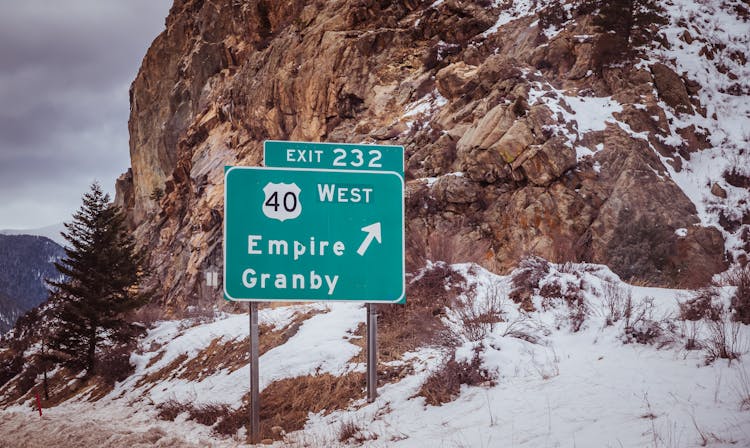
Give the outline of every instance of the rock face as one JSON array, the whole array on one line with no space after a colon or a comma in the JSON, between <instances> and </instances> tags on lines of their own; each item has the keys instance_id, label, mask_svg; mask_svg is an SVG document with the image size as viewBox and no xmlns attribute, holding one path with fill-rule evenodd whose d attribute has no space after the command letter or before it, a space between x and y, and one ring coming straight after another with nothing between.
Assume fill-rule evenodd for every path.
<instances>
[{"instance_id":1,"label":"rock face","mask_svg":"<svg viewBox=\"0 0 750 448\"><path fill-rule=\"evenodd\" d=\"M173 313L199 303L215 303L220 293L201 286L203 268L222 263L223 165L261 165L263 139L403 144L406 149L407 250L414 259L437 253L464 253L495 271L505 271L525 255L536 254L555 261L584 260L609 264L621 275L658 284L700 285L725 266L723 236L717 229L701 226L694 205L668 175L680 169L678 151L699 151L698 139L681 149L663 143L669 124L658 103L661 99L680 113L694 113L684 82L668 67L659 63L645 69L630 63L603 65L596 52L603 33L584 12L550 38L539 26L533 11L490 31L502 8L453 0L442 2L343 0L337 2L194 0L176 0L166 23L166 30L154 41L131 88L131 171L117 181L117 203L127 209L136 235L150 250L164 305ZM600 126L591 126L570 104L606 98L621 106ZM685 237L674 232L681 228L689 229Z\"/></svg>"}]
</instances>

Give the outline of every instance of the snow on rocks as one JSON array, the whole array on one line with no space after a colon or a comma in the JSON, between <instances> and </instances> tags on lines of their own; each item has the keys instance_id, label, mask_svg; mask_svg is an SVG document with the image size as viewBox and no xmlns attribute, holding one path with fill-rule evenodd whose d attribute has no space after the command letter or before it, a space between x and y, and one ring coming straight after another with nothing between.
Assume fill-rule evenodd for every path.
<instances>
[{"instance_id":1,"label":"snow on rocks","mask_svg":"<svg viewBox=\"0 0 750 448\"><path fill-rule=\"evenodd\" d=\"M691 154L688 160L682 160L682 170L676 171L664 156L660 156L671 178L676 182L695 205L702 224L722 229L728 250L736 257L742 253L739 235L747 225L740 225L735 229L728 229L720 225L722 215L732 220L741 221L744 214L750 213L750 203L746 202L747 191L728 184L722 175L729 169L750 167L750 152L746 149L750 143L750 133L747 125L750 121L750 65L746 62L750 55L750 21L740 13L746 7L736 0L720 2L714 1L677 0L660 4L665 10L671 22L660 31L670 45L650 50L646 59L641 62L640 67L649 67L661 63L671 67L687 82L696 86L694 94L705 110L692 113L678 113L662 102L660 106L668 117L669 133L664 142L678 147L683 141L677 130L692 127L707 134L708 148ZM710 193L711 186L718 183L728 193L728 198L718 198Z\"/></svg>"}]
</instances>

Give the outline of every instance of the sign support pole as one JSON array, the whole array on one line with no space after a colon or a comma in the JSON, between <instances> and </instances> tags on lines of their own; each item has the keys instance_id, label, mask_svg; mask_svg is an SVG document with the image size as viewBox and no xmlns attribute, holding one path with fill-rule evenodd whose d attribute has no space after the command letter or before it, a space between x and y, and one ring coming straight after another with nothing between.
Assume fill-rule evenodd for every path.
<instances>
[{"instance_id":1,"label":"sign support pole","mask_svg":"<svg viewBox=\"0 0 750 448\"><path fill-rule=\"evenodd\" d=\"M250 333L249 337L250 341L250 428L249 435L251 444L256 444L260 442L259 407L259 367L258 363L259 353L258 309L258 302L249 302Z\"/></svg>"},{"instance_id":2,"label":"sign support pole","mask_svg":"<svg viewBox=\"0 0 750 448\"><path fill-rule=\"evenodd\" d=\"M377 395L377 309L375 303L369 303L366 305L367 311L367 396L369 404L374 402Z\"/></svg>"}]
</instances>

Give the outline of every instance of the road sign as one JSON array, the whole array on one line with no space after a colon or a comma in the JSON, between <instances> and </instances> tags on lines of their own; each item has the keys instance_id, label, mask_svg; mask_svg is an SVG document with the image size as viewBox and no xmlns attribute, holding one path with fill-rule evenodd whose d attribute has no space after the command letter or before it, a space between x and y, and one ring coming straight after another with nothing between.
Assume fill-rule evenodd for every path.
<instances>
[{"instance_id":1,"label":"road sign","mask_svg":"<svg viewBox=\"0 0 750 448\"><path fill-rule=\"evenodd\" d=\"M350 170L363 171L389 171L397 173L402 177L404 173L404 150L402 146L333 143L274 141L264 141L264 162L267 167Z\"/></svg>"},{"instance_id":2,"label":"road sign","mask_svg":"<svg viewBox=\"0 0 750 448\"><path fill-rule=\"evenodd\" d=\"M403 180L397 173L342 170L324 170L245 167L231 167L225 173L224 286L226 298L230 300L265 301L269 300L286 301L313 300L356 301L395 303L404 297L404 235Z\"/></svg>"}]
</instances>

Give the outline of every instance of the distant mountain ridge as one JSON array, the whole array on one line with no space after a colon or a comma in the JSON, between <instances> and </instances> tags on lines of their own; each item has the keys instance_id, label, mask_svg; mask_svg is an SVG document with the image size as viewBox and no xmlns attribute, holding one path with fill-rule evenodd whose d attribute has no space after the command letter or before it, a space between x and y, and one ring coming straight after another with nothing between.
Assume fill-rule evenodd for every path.
<instances>
[{"instance_id":1,"label":"distant mountain ridge","mask_svg":"<svg viewBox=\"0 0 750 448\"><path fill-rule=\"evenodd\" d=\"M27 235L42 236L50 239L60 245L64 245L65 241L60 234L65 228L63 223L57 223L51 225L37 228L27 229L4 229L0 230L0 235Z\"/></svg>"},{"instance_id":2,"label":"distant mountain ridge","mask_svg":"<svg viewBox=\"0 0 750 448\"><path fill-rule=\"evenodd\" d=\"M60 276L53 263L64 256L64 250L60 245L48 238L42 236L22 235L0 235L0 334L10 329L20 315L43 302L49 293L44 280Z\"/></svg>"}]
</instances>

